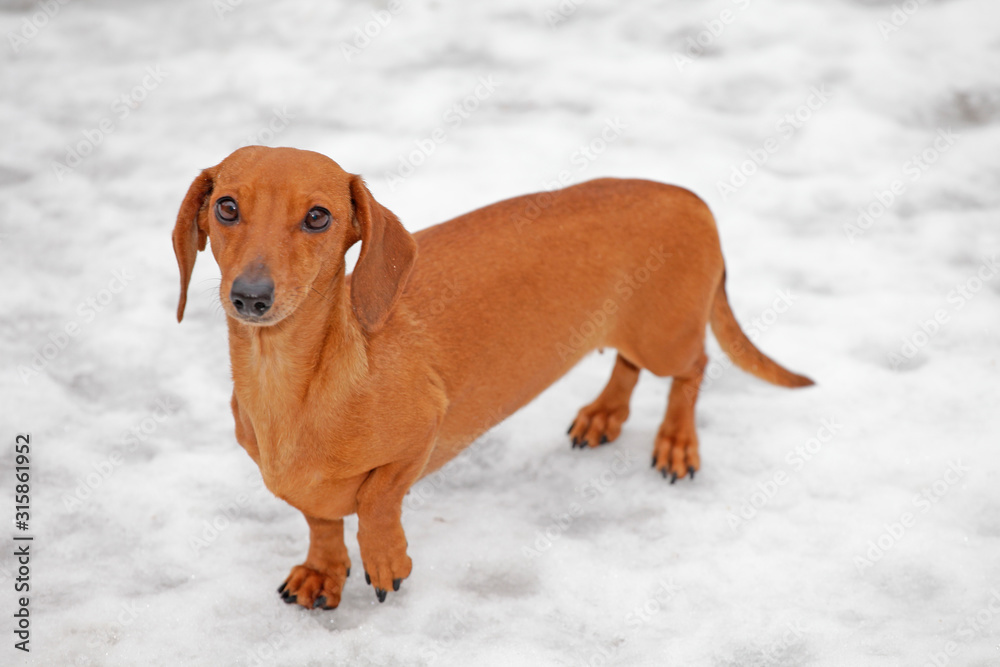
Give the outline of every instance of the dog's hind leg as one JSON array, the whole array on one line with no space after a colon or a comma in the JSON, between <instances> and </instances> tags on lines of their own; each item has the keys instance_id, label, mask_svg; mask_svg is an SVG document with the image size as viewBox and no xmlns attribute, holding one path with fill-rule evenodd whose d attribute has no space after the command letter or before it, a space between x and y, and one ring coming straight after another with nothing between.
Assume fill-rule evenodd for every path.
<instances>
[{"instance_id":1,"label":"dog's hind leg","mask_svg":"<svg viewBox=\"0 0 1000 667\"><path fill-rule=\"evenodd\" d=\"M615 440L621 432L621 428L629 415L629 401L639 376L640 368L627 360L620 353L616 359L612 375L607 385L597 399L580 410L568 432L574 448L594 447Z\"/></svg>"},{"instance_id":2,"label":"dog's hind leg","mask_svg":"<svg viewBox=\"0 0 1000 667\"><path fill-rule=\"evenodd\" d=\"M693 480L696 471L700 469L700 462L695 420L695 407L705 367L707 363L707 357L702 349L698 354L691 366L681 374L674 375L670 391L665 419L662 423L657 434L651 466L661 471L665 479L669 475L672 483L689 474Z\"/></svg>"}]
</instances>

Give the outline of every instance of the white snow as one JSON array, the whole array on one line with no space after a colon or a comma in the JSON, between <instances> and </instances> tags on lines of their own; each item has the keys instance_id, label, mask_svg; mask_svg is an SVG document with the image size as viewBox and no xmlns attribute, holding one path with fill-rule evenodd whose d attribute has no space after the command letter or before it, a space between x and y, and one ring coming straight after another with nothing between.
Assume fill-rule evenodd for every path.
<instances>
[{"instance_id":1,"label":"white snow","mask_svg":"<svg viewBox=\"0 0 1000 667\"><path fill-rule=\"evenodd\" d=\"M3 286L0 460L4 518L13 515L13 435L32 433L31 654L14 650L11 528L0 551L1 665L996 665L1000 663L1000 506L998 491L1000 250L1000 9L995 2L720 0L696 3L538 2L446 3L404 0L393 14L382 4L239 0L8 2L0 3L0 269ZM178 205L196 172L251 141L313 149L366 176L375 195L415 230L504 197L541 189L564 175L571 183L602 175L645 177L690 187L707 199L719 219L734 310L766 352L819 382L811 390L783 391L720 365L698 404L703 467L696 480L669 485L647 466L670 381L644 375L620 441L590 452L572 451L563 433L578 408L598 394L614 356L595 354L411 496L404 519L415 571L382 606L363 582L352 517L348 542L355 568L338 610L322 613L284 605L274 591L307 550L307 529L300 513L271 496L233 435L225 323L216 301L218 270L207 253L196 267L185 322L176 325L177 272L169 238ZM440 127L446 138L399 184L386 178ZM752 156L768 159L725 198L718 185ZM592 160L578 152L610 123L624 126ZM368 25L370 43L348 60L341 49ZM66 173L52 167L72 150L90 153ZM54 358L22 378L37 352ZM468 118L448 110L468 97ZM854 229L862 206L877 215ZM926 169L906 163L926 151Z\"/></svg>"}]
</instances>

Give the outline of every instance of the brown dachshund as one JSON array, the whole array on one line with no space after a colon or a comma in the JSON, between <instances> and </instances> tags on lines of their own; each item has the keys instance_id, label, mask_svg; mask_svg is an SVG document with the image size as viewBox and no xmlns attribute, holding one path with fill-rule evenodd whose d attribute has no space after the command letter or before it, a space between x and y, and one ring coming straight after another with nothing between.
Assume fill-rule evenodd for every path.
<instances>
[{"instance_id":1,"label":"brown dachshund","mask_svg":"<svg viewBox=\"0 0 1000 667\"><path fill-rule=\"evenodd\" d=\"M737 325L726 298L724 264L714 218L703 201L685 189L643 180L599 179L564 189L505 200L411 235L392 213L375 201L362 180L321 154L286 148L246 147L196 177L181 206L172 236L182 283L177 316L181 321L196 254L208 240L222 274L220 294L227 318L234 389L232 403L237 439L258 465L269 490L303 512L311 530L308 555L278 590L285 600L310 608L336 608L351 565L343 536L343 516L359 514L358 540L366 576L380 601L412 571L400 515L405 494L416 481L444 465L481 434L531 400L597 347L619 351L610 381L595 401L581 408L569 432L574 447L589 448L615 440L629 414L629 399L642 368L673 379L666 414L653 445L653 466L673 482L700 469L694 409L705 364L704 342L706 323L737 366L769 382L790 388L813 384L808 378L789 372L756 349ZM345 251L360 240L362 249L353 275L345 275Z\"/></svg>"}]
</instances>

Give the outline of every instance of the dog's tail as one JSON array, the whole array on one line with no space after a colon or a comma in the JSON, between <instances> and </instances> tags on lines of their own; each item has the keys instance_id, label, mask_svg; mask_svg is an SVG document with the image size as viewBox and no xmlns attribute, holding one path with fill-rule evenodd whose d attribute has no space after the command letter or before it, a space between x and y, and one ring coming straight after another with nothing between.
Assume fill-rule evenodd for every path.
<instances>
[{"instance_id":1,"label":"dog's tail","mask_svg":"<svg viewBox=\"0 0 1000 667\"><path fill-rule=\"evenodd\" d=\"M741 369L761 379L776 385L786 387L803 387L815 384L810 378L789 371L762 353L747 337L738 324L729 305L725 289L725 274L723 274L716 291L710 316L710 322L713 333L728 357Z\"/></svg>"}]
</instances>

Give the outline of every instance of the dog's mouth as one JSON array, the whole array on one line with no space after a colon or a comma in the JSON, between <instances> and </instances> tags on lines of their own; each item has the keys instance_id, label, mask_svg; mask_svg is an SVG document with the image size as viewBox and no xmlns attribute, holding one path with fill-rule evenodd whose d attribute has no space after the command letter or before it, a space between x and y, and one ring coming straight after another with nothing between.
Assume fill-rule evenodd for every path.
<instances>
[{"instance_id":1,"label":"dog's mouth","mask_svg":"<svg viewBox=\"0 0 1000 667\"><path fill-rule=\"evenodd\" d=\"M227 312L228 316L241 323L258 327L267 327L275 325L284 318L281 314L269 312L264 315L242 314L237 312Z\"/></svg>"},{"instance_id":2,"label":"dog's mouth","mask_svg":"<svg viewBox=\"0 0 1000 667\"><path fill-rule=\"evenodd\" d=\"M234 304L230 303L225 304L224 310L227 316L240 323L250 326L264 328L276 325L288 317L295 309L294 305L287 308L287 304L276 302L262 313L255 312L244 307L242 311Z\"/></svg>"}]
</instances>

